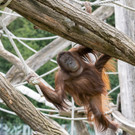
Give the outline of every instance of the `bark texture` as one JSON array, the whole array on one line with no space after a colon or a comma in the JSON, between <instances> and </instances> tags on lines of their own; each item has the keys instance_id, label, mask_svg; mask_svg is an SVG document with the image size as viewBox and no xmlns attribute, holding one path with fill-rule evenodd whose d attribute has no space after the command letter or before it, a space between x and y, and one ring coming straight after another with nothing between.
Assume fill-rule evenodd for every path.
<instances>
[{"instance_id":1,"label":"bark texture","mask_svg":"<svg viewBox=\"0 0 135 135\"><path fill-rule=\"evenodd\" d=\"M47 135L68 135L68 133L63 129L55 122L42 114L41 112L37 110L29 100L19 92L15 90L15 89L0 73L0 97L6 104L9 108L10 108L22 119L35 131L37 131Z\"/></svg>"},{"instance_id":2,"label":"bark texture","mask_svg":"<svg viewBox=\"0 0 135 135\"><path fill-rule=\"evenodd\" d=\"M120 59L129 63L135 65L135 43L126 36L116 29L105 23L94 16L89 14L82 10L76 7L68 2L64 0L52 0L54 1L48 0L24 0L22 1L14 0L10 3L9 7L23 16L42 29L53 33L72 41L99 51L105 53L114 57Z\"/></svg>"},{"instance_id":3,"label":"bark texture","mask_svg":"<svg viewBox=\"0 0 135 135\"><path fill-rule=\"evenodd\" d=\"M122 114L128 119L135 122L135 67L129 64L122 61L119 61L118 64L119 78L120 82L120 86L121 102L121 106ZM128 36L134 41L135 41L135 12L129 11L131 10L126 10L125 8L117 7L117 5L115 9L116 13L116 27ZM121 0L119 1L125 5L135 8L135 1L131 0ZM135 131L131 133L132 132L127 132L133 135L135 134Z\"/></svg>"}]
</instances>

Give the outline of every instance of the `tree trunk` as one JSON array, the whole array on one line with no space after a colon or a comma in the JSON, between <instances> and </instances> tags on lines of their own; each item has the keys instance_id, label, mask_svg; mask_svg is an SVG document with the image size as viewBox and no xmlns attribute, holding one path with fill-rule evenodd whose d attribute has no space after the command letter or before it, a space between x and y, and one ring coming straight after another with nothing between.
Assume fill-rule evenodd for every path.
<instances>
[{"instance_id":1,"label":"tree trunk","mask_svg":"<svg viewBox=\"0 0 135 135\"><path fill-rule=\"evenodd\" d=\"M45 116L33 106L33 104L24 96L19 92L15 90L15 89L0 73L0 97L6 104L9 108L10 108L23 120L35 131L39 132L43 134L52 135L68 135L68 133L63 129L54 121Z\"/></svg>"},{"instance_id":2,"label":"tree trunk","mask_svg":"<svg viewBox=\"0 0 135 135\"><path fill-rule=\"evenodd\" d=\"M130 120L135 121L135 86L135 67L131 65L121 61L118 62L119 78L120 82L121 100L121 107L123 115ZM128 10L124 8L118 7L116 6L115 10L116 22L116 27L128 36L133 40L135 41L135 13L132 11ZM125 5L135 8L135 1L133 0L120 0L120 2L121 2Z\"/></svg>"},{"instance_id":3,"label":"tree trunk","mask_svg":"<svg viewBox=\"0 0 135 135\"><path fill-rule=\"evenodd\" d=\"M131 64L135 65L135 43L127 37L120 32L114 28L93 16L87 13L82 10L77 8L73 5L66 1L62 0L26 0L21 1L19 0L13 0L9 5L9 7L23 16L42 29L53 33L72 41L91 48L107 54L109 55L125 61Z\"/></svg>"}]
</instances>

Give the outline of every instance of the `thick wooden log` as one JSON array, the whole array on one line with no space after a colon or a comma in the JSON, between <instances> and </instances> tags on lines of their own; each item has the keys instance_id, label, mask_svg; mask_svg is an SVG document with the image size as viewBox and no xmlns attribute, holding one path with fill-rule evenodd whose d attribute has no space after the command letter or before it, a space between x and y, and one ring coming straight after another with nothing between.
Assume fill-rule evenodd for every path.
<instances>
[{"instance_id":1,"label":"thick wooden log","mask_svg":"<svg viewBox=\"0 0 135 135\"><path fill-rule=\"evenodd\" d=\"M135 122L135 86L135 67L129 64L122 61L118 61L118 66L119 76L120 86L121 104L121 110L123 115L128 119ZM135 41L135 12L131 11L121 7L116 6L115 11L116 11L115 15L116 19L116 27L128 36L134 41ZM133 8L135 8L135 1L131 0L121 0L119 1L125 5L130 6ZM135 130L131 130L130 127L128 131L127 130L127 134L125 132L125 135L127 135L131 134L130 132L133 131L134 131L134 133L132 132L132 134L132 135L134 135L135 133Z\"/></svg>"},{"instance_id":2,"label":"thick wooden log","mask_svg":"<svg viewBox=\"0 0 135 135\"><path fill-rule=\"evenodd\" d=\"M10 3L9 7L23 16L42 29L53 33L80 44L91 48L107 54L119 59L120 59L129 63L135 65L135 43L126 36L116 29L105 23L104 22L80 9L76 8L75 6L64 0L52 0L54 1L46 0L24 0L22 1L14 0Z\"/></svg>"},{"instance_id":3,"label":"thick wooden log","mask_svg":"<svg viewBox=\"0 0 135 135\"><path fill-rule=\"evenodd\" d=\"M10 108L24 121L35 131L37 131L43 134L52 135L68 135L68 133L54 121L45 116L33 106L33 104L24 96L13 87L0 73L0 97L6 104L6 105Z\"/></svg>"},{"instance_id":4,"label":"thick wooden log","mask_svg":"<svg viewBox=\"0 0 135 135\"><path fill-rule=\"evenodd\" d=\"M62 51L65 48L70 44L70 41L68 41L62 38L59 38L55 40L42 49L38 52L29 58L28 58L26 62L27 62L28 66L34 70L35 72L38 69L49 60L58 54L58 52ZM102 20L106 19L107 18L113 14L114 10L112 7L100 6L102 7L100 7L92 13L95 16ZM12 67L8 72L6 75L6 76L13 84L21 82L24 78L24 77L20 71L17 71L19 70L15 68L17 67Z\"/></svg>"}]
</instances>

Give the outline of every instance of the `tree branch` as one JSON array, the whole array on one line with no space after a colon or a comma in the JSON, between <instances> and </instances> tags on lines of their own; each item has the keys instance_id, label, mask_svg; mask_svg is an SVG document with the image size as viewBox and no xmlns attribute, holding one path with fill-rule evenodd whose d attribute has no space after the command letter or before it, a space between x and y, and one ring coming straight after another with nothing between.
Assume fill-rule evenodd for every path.
<instances>
[{"instance_id":1,"label":"tree branch","mask_svg":"<svg viewBox=\"0 0 135 135\"><path fill-rule=\"evenodd\" d=\"M135 43L130 39L126 36L116 29L105 23L101 21L94 16L90 15L87 13L77 8L73 5L66 1L60 0L52 0L54 1L46 0L22 0L24 1L13 0L9 6L9 7L17 12L23 16L42 29L51 32L67 39L96 50L127 62L131 64L135 65Z\"/></svg>"},{"instance_id":2,"label":"tree branch","mask_svg":"<svg viewBox=\"0 0 135 135\"><path fill-rule=\"evenodd\" d=\"M18 16L10 16L6 14L3 14L0 16L0 20L5 19L5 26L8 26L9 24L18 18ZM11 9L7 8L4 9L5 12L11 13L12 11ZM2 27L0 23L0 27ZM6 19L5 18L6 18Z\"/></svg>"},{"instance_id":3,"label":"tree branch","mask_svg":"<svg viewBox=\"0 0 135 135\"><path fill-rule=\"evenodd\" d=\"M113 116L119 123L120 128L132 135L134 135L135 133L135 122L133 122L125 118L121 113L117 111L113 111L112 116L113 114Z\"/></svg>"},{"instance_id":4,"label":"tree branch","mask_svg":"<svg viewBox=\"0 0 135 135\"><path fill-rule=\"evenodd\" d=\"M0 56L1 56L8 61L13 64L19 69L20 69L21 72L23 72L23 69L24 67L21 62L19 58L5 49L0 39Z\"/></svg>"},{"instance_id":5,"label":"tree branch","mask_svg":"<svg viewBox=\"0 0 135 135\"><path fill-rule=\"evenodd\" d=\"M45 116L43 116L43 115L40 111L36 110L36 109L30 101L24 96L19 92L15 90L15 89L0 73L0 97L6 104L6 105L10 108L23 120L35 131L41 132L41 133L49 135L68 135L68 133L52 120Z\"/></svg>"},{"instance_id":6,"label":"tree branch","mask_svg":"<svg viewBox=\"0 0 135 135\"><path fill-rule=\"evenodd\" d=\"M33 70L35 71L45 64L47 62L52 58L58 54L59 52L63 50L71 44L71 42L59 37L60 38L58 38L54 40L49 44L33 55L26 60L26 64ZM14 66L7 72L6 77L10 82L14 84L22 82L23 79L24 81L24 75L22 75L22 73L19 72L21 71Z\"/></svg>"}]
</instances>

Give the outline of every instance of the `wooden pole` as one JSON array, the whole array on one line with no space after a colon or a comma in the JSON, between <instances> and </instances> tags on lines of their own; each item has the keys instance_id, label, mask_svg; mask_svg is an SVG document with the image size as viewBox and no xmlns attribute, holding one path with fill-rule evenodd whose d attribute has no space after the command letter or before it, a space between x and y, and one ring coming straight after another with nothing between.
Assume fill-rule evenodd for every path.
<instances>
[{"instance_id":1,"label":"wooden pole","mask_svg":"<svg viewBox=\"0 0 135 135\"><path fill-rule=\"evenodd\" d=\"M39 111L35 108L33 104L24 96L13 87L7 79L5 79L0 73L0 98L5 102L7 106L11 109L26 123L35 131L39 132L45 135L69 135L63 128L54 121L45 116Z\"/></svg>"},{"instance_id":2,"label":"wooden pole","mask_svg":"<svg viewBox=\"0 0 135 135\"><path fill-rule=\"evenodd\" d=\"M123 115L127 118L133 121L135 121L135 67L122 61L118 61L119 79L120 83L120 87L121 93L120 91L121 97L121 107ZM133 40L135 41L135 12L131 11L121 7L116 6L115 8L116 28L123 32L124 33ZM133 0L121 0L119 1L125 5L135 8L135 1Z\"/></svg>"},{"instance_id":3,"label":"wooden pole","mask_svg":"<svg viewBox=\"0 0 135 135\"><path fill-rule=\"evenodd\" d=\"M75 6L68 2L63 0L24 0L22 1L14 0L7 6L17 12L36 25L42 29L51 32L60 36L67 39L77 43L91 48L103 53L107 54L111 56L125 61L131 64L135 65L135 43L126 36L114 28L100 20L96 17L92 15L90 15L82 10L75 7Z\"/></svg>"}]
</instances>

